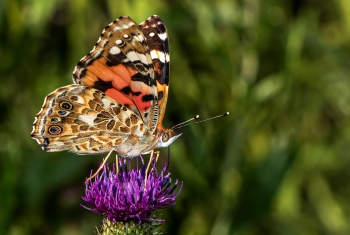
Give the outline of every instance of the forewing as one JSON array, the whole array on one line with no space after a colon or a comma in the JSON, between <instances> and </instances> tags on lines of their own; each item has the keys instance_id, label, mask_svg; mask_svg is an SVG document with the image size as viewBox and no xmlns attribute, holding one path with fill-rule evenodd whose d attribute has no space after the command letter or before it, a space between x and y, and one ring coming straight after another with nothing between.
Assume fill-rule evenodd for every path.
<instances>
[{"instance_id":1,"label":"forewing","mask_svg":"<svg viewBox=\"0 0 350 235\"><path fill-rule=\"evenodd\" d=\"M155 129L158 118L158 95L154 70L152 60L145 36L136 23L128 17L123 16L109 24L103 31L98 41L92 51L79 61L73 73L73 81L77 84L93 87L105 93L110 97L119 103L124 105L130 109L140 117L151 133Z\"/></svg>"},{"instance_id":2,"label":"forewing","mask_svg":"<svg viewBox=\"0 0 350 235\"><path fill-rule=\"evenodd\" d=\"M170 66L170 52L168 34L166 27L164 23L159 16L155 15L150 17L145 21L140 24L141 29L146 38L147 43L149 48L151 57L152 57L153 67L155 74L157 86L158 99L159 109L159 123L161 123L163 119L165 113L166 105L168 97L168 93Z\"/></svg>"}]
</instances>

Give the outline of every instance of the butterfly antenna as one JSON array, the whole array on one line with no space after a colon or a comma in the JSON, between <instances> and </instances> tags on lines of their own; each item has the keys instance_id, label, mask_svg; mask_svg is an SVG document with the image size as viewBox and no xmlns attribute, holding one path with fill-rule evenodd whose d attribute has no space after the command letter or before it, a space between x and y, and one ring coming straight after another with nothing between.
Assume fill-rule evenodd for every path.
<instances>
[{"instance_id":1,"label":"butterfly antenna","mask_svg":"<svg viewBox=\"0 0 350 235\"><path fill-rule=\"evenodd\" d=\"M199 118L199 115L195 115L197 116L189 120L182 123L176 125L172 128L170 129L172 130L184 127L185 126L186 126L199 123L207 121L218 118L228 116L229 114L229 112L226 112L220 115L216 116L203 120L191 123L187 123L195 119Z\"/></svg>"},{"instance_id":2,"label":"butterfly antenna","mask_svg":"<svg viewBox=\"0 0 350 235\"><path fill-rule=\"evenodd\" d=\"M188 123L194 120L199 118L199 115L196 115L196 116L184 122L177 124L170 129L171 130L177 129L181 127L187 123Z\"/></svg>"}]
</instances>

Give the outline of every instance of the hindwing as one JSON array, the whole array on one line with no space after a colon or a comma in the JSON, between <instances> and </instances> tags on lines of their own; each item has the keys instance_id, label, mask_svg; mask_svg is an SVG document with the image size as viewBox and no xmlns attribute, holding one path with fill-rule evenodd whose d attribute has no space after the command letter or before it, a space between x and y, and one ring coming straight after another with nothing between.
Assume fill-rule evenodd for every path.
<instances>
[{"instance_id":1,"label":"hindwing","mask_svg":"<svg viewBox=\"0 0 350 235\"><path fill-rule=\"evenodd\" d=\"M132 110L112 99L104 93L94 88L77 85L69 85L58 89L47 96L40 112L36 115L36 119L33 125L32 137L35 138L45 151L50 151L48 152L67 150L81 154L89 154L109 152L112 148L123 144L131 136L139 137L143 136L145 129L143 122Z\"/></svg>"}]
</instances>

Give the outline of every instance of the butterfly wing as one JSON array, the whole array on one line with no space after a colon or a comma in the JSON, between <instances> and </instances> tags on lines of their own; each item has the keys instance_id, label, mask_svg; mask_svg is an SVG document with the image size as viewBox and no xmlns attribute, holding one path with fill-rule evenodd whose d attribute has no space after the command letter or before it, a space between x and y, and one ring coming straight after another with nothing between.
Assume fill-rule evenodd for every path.
<instances>
[{"instance_id":1,"label":"butterfly wing","mask_svg":"<svg viewBox=\"0 0 350 235\"><path fill-rule=\"evenodd\" d=\"M78 62L73 73L73 79L74 83L92 87L105 93L117 102L124 105L131 110L142 119L146 127L151 134L154 131L158 122L158 95L154 69L152 59L147 42L143 33L135 22L128 17L123 16L109 24L103 31L98 41L92 51Z\"/></svg>"},{"instance_id":2,"label":"butterfly wing","mask_svg":"<svg viewBox=\"0 0 350 235\"><path fill-rule=\"evenodd\" d=\"M149 151L159 144L154 132L163 119L168 96L169 74L169 44L165 25L158 16L152 16L139 26L128 17L121 17L107 26L103 31L93 50L79 61L73 73L73 81L77 84L62 87L47 96L41 111L37 114L33 126L32 137L47 151L58 151L67 150L81 154L105 153L113 149L122 155L132 157Z\"/></svg>"},{"instance_id":3,"label":"butterfly wing","mask_svg":"<svg viewBox=\"0 0 350 235\"><path fill-rule=\"evenodd\" d=\"M33 126L32 136L41 146L46 151L51 152L67 150L80 154L93 154L109 152L112 149L126 156L133 156L133 150L138 154L143 149L138 149L138 145L137 138L144 136L144 125L142 120L131 110L111 98L104 93L94 88L78 85L70 85L60 88L48 95L41 110L36 116Z\"/></svg>"},{"instance_id":4,"label":"butterfly wing","mask_svg":"<svg viewBox=\"0 0 350 235\"><path fill-rule=\"evenodd\" d=\"M153 69L154 69L157 87L158 98L159 112L158 116L159 120L158 122L162 123L165 112L168 96L169 79L170 67L170 52L168 34L166 27L164 23L159 16L155 15L150 17L139 25L142 31L146 38L153 64Z\"/></svg>"}]
</instances>

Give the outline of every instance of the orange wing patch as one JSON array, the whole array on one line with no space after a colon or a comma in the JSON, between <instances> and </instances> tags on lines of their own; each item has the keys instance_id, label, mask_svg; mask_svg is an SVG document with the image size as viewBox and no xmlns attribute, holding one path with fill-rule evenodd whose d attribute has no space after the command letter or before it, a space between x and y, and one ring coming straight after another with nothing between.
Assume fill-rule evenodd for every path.
<instances>
[{"instance_id":1,"label":"orange wing patch","mask_svg":"<svg viewBox=\"0 0 350 235\"><path fill-rule=\"evenodd\" d=\"M155 116L157 119L159 113L153 113L157 105L158 94L156 84L155 73L153 67L152 58L144 35L137 24L128 17L121 17L106 27L97 43L91 52L78 63L73 74L73 79L75 83L82 85L90 86L102 91L120 103L126 105L142 118L146 126L151 129L155 128L153 124ZM150 112L155 114L151 117L149 117Z\"/></svg>"}]
</instances>

